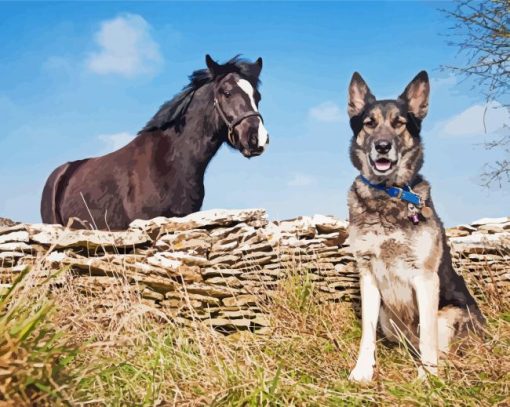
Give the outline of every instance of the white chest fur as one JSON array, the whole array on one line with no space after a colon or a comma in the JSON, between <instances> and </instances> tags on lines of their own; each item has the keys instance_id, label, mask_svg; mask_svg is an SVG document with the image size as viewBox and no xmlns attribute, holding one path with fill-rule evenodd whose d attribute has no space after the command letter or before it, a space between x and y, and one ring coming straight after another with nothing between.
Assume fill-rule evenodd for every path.
<instances>
[{"instance_id":1,"label":"white chest fur","mask_svg":"<svg viewBox=\"0 0 510 407\"><path fill-rule=\"evenodd\" d=\"M439 234L435 228L423 227L415 230L411 229L406 231L396 230L389 233L382 228L377 226L373 227L368 230L361 230L354 226L349 227L349 243L353 252L358 259L375 260L379 260L385 265L387 269L391 268L393 273L401 279L406 280L411 277L408 274L409 269L425 269L432 255L440 253L435 253L440 243Z\"/></svg>"},{"instance_id":2,"label":"white chest fur","mask_svg":"<svg viewBox=\"0 0 510 407\"><path fill-rule=\"evenodd\" d=\"M366 230L361 230L352 225L349 231L349 242L360 266L369 270L358 270L362 272L370 272L374 277L384 305L389 308L396 314L406 313L409 319L417 312L413 284L414 279L428 273L437 271L437 267L430 266L439 261L439 235L434 228L422 227L405 231L396 230L389 233L380 226L376 226Z\"/></svg>"}]
</instances>

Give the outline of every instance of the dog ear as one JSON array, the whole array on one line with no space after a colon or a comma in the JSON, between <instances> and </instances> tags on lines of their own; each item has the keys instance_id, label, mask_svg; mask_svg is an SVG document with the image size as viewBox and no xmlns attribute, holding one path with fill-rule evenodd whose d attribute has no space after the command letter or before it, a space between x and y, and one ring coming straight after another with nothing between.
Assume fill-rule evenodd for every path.
<instances>
[{"instance_id":1,"label":"dog ear","mask_svg":"<svg viewBox=\"0 0 510 407\"><path fill-rule=\"evenodd\" d=\"M219 75L221 72L221 66L213 60L211 56L208 53L205 57L206 66L212 75L215 76Z\"/></svg>"},{"instance_id":2,"label":"dog ear","mask_svg":"<svg viewBox=\"0 0 510 407\"><path fill-rule=\"evenodd\" d=\"M422 71L415 76L415 77L408 85L404 91L399 97L399 98L407 103L409 112L410 112L417 118L421 120L427 115L429 103L430 85L428 75L426 71Z\"/></svg>"},{"instance_id":3,"label":"dog ear","mask_svg":"<svg viewBox=\"0 0 510 407\"><path fill-rule=\"evenodd\" d=\"M368 103L373 103L376 99L359 73L355 72L352 77L349 87L349 92L348 113L350 118L359 115L365 108Z\"/></svg>"}]
</instances>

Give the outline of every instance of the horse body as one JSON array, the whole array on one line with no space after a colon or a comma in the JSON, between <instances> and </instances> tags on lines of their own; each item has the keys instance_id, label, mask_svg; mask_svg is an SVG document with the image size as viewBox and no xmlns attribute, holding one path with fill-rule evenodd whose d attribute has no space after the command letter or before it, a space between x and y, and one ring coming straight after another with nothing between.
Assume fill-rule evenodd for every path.
<instances>
[{"instance_id":1,"label":"horse body","mask_svg":"<svg viewBox=\"0 0 510 407\"><path fill-rule=\"evenodd\" d=\"M188 157L181 145L190 150L196 150L196 146L186 145L194 141L191 137L185 141L183 137L174 137L171 130L144 132L123 148L108 155L66 164L56 170L63 169L63 174L45 188L60 190L60 194L49 209L54 215L50 222L64 224L72 217L87 220L100 229L125 229L133 219L161 216L181 216L200 210L204 196L203 180L207 164L220 146L219 142L203 145L208 151L204 152L192 151L205 160L194 165L182 157Z\"/></svg>"},{"instance_id":2,"label":"horse body","mask_svg":"<svg viewBox=\"0 0 510 407\"><path fill-rule=\"evenodd\" d=\"M229 72L222 75L211 75L218 81L211 80L198 86L186 88L176 101L168 102L130 143L118 150L104 156L67 163L59 167L50 175L43 192L41 211L43 222L66 224L73 217L89 223L91 227L102 229L125 229L133 219L148 219L158 216L183 216L201 209L204 196L204 177L207 165L225 140L248 156L261 153L260 147L249 140L255 134L259 135L262 121L258 113L253 113L253 97L249 95L232 103L227 103L227 99L218 100L217 89L240 81L237 73ZM245 115L235 132L224 120L233 120L241 115ZM217 103L224 105L221 116L215 107Z\"/></svg>"}]
</instances>

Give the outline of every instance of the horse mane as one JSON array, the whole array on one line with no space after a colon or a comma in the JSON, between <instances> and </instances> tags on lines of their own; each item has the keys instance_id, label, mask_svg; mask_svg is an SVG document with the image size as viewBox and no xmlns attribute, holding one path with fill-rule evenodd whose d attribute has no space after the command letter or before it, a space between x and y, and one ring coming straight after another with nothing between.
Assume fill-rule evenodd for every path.
<instances>
[{"instance_id":1,"label":"horse mane","mask_svg":"<svg viewBox=\"0 0 510 407\"><path fill-rule=\"evenodd\" d=\"M175 125L178 128L190 104L196 91L205 85L212 83L218 77L214 77L208 69L201 69L193 72L189 77L190 83L183 88L173 99L164 103L157 112L139 133L158 130L164 130ZM253 75L252 64L238 55L237 55L221 66L222 73L221 77L231 73L236 73L248 80L256 90L260 84L260 80Z\"/></svg>"}]
</instances>

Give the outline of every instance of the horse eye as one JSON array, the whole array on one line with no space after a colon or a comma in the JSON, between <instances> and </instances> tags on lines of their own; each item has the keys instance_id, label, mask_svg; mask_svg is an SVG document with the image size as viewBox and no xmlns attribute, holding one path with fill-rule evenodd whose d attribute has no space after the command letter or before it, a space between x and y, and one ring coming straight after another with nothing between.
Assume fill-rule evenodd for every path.
<instances>
[{"instance_id":1,"label":"horse eye","mask_svg":"<svg viewBox=\"0 0 510 407\"><path fill-rule=\"evenodd\" d=\"M226 90L223 91L224 94L227 98L231 96L231 95L230 91Z\"/></svg>"}]
</instances>

